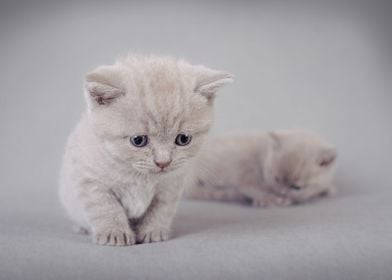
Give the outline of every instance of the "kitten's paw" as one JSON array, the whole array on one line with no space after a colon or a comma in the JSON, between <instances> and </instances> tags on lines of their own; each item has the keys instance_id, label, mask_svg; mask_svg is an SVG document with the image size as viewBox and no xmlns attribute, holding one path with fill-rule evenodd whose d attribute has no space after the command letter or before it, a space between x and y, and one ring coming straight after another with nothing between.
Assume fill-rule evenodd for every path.
<instances>
[{"instance_id":1,"label":"kitten's paw","mask_svg":"<svg viewBox=\"0 0 392 280\"><path fill-rule=\"evenodd\" d=\"M252 200L252 206L256 208L264 208L280 206L288 206L293 204L293 200L287 197L283 197L274 195L266 195L260 198L256 198Z\"/></svg>"},{"instance_id":2,"label":"kitten's paw","mask_svg":"<svg viewBox=\"0 0 392 280\"><path fill-rule=\"evenodd\" d=\"M291 198L287 197L280 197L277 199L277 203L276 206L290 206L294 204L294 202Z\"/></svg>"},{"instance_id":3,"label":"kitten's paw","mask_svg":"<svg viewBox=\"0 0 392 280\"><path fill-rule=\"evenodd\" d=\"M164 241L168 239L169 239L169 229L159 228L158 229L140 230L139 231L137 235L137 242L140 243L148 243Z\"/></svg>"},{"instance_id":4,"label":"kitten's paw","mask_svg":"<svg viewBox=\"0 0 392 280\"><path fill-rule=\"evenodd\" d=\"M257 208L265 208L273 206L272 202L269 200L262 198L264 199L252 199L252 207Z\"/></svg>"},{"instance_id":5,"label":"kitten's paw","mask_svg":"<svg viewBox=\"0 0 392 280\"><path fill-rule=\"evenodd\" d=\"M99 230L94 234L93 239L94 243L98 244L99 245L120 246L127 246L135 244L136 242L135 234L129 229L125 230L113 228L108 228L110 229L103 230Z\"/></svg>"}]
</instances>

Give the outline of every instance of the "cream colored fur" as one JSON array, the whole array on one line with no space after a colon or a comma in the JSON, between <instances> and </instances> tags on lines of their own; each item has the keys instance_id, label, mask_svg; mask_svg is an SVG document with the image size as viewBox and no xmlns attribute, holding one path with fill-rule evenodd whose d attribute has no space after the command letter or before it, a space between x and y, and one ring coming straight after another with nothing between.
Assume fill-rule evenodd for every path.
<instances>
[{"instance_id":1,"label":"cream colored fur","mask_svg":"<svg viewBox=\"0 0 392 280\"><path fill-rule=\"evenodd\" d=\"M79 231L90 232L95 243L110 245L130 245L136 243L160 241L168 239L171 225L183 187L184 176L213 122L213 101L217 90L223 85L231 81L232 77L224 72L212 70L202 66L193 66L184 61L161 57L149 56L129 56L111 65L99 67L86 76L85 91L87 110L70 136L65 153L60 182L60 195L63 206ZM129 138L138 135L146 135L150 138L147 146L139 148L132 145ZM181 133L192 135L192 142L186 146L175 145L176 136ZM164 169L157 166L153 161L169 163Z\"/></svg>"},{"instance_id":2,"label":"cream colored fur","mask_svg":"<svg viewBox=\"0 0 392 280\"><path fill-rule=\"evenodd\" d=\"M269 133L241 133L224 135L210 139L205 145L197 157L196 163L187 191L187 196L191 198L230 201L245 201L250 200L253 206L258 207L281 206L304 202L324 194L331 194L336 190L333 183L336 153L335 148L313 132L294 130L288 130Z\"/></svg>"}]
</instances>

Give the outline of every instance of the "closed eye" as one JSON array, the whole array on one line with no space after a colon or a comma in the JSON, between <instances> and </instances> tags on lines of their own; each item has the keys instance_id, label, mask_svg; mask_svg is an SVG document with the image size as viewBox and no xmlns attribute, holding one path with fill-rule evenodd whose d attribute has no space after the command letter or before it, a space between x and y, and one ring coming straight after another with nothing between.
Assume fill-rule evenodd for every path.
<instances>
[{"instance_id":1,"label":"closed eye","mask_svg":"<svg viewBox=\"0 0 392 280\"><path fill-rule=\"evenodd\" d=\"M300 190L303 188L301 186L295 185L290 185L290 188L294 190Z\"/></svg>"}]
</instances>

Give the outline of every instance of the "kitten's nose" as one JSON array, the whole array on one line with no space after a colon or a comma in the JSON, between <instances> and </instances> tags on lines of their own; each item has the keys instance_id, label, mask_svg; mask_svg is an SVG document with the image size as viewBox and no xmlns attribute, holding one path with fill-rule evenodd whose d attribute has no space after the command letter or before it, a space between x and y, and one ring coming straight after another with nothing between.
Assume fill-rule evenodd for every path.
<instances>
[{"instance_id":1,"label":"kitten's nose","mask_svg":"<svg viewBox=\"0 0 392 280\"><path fill-rule=\"evenodd\" d=\"M163 162L158 161L154 161L154 162L159 168L163 169L168 166L170 165L171 161L171 160L167 161L161 161Z\"/></svg>"}]
</instances>

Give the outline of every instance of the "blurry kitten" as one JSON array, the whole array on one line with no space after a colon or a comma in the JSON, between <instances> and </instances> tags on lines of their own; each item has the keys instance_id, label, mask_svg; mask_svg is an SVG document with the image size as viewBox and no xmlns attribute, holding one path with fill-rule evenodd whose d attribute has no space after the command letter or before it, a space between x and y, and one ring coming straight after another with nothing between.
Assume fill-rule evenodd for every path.
<instances>
[{"instance_id":1,"label":"blurry kitten","mask_svg":"<svg viewBox=\"0 0 392 280\"><path fill-rule=\"evenodd\" d=\"M230 201L243 201L251 200L253 206L258 207L281 206L304 202L321 195L332 194L335 190L333 183L336 153L335 148L317 135L311 132L291 130L266 133L247 133L219 136L208 141L197 157L197 163L193 170L191 185L187 190L187 196L191 198Z\"/></svg>"},{"instance_id":2,"label":"blurry kitten","mask_svg":"<svg viewBox=\"0 0 392 280\"><path fill-rule=\"evenodd\" d=\"M167 240L172 221L183 186L184 175L191 160L196 154L212 124L213 118L213 103L216 91L223 85L232 81L232 77L226 73L209 69L203 66L193 66L184 61L152 56L129 56L109 66L100 66L85 77L85 95L87 103L87 110L71 135L66 148L61 175L60 190L61 201L71 219L79 230L91 233L94 241L99 244L116 245L130 245L136 242L143 243Z\"/></svg>"}]
</instances>

